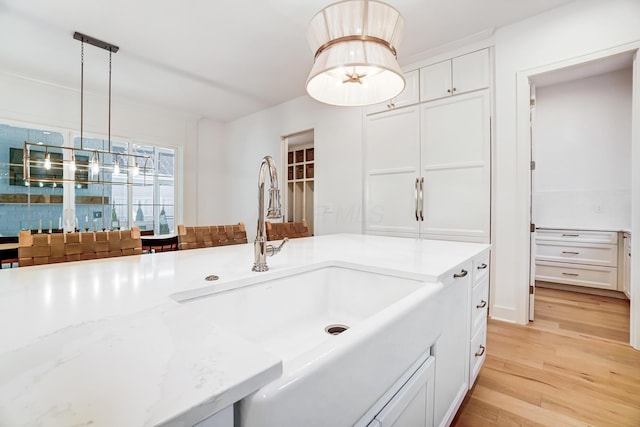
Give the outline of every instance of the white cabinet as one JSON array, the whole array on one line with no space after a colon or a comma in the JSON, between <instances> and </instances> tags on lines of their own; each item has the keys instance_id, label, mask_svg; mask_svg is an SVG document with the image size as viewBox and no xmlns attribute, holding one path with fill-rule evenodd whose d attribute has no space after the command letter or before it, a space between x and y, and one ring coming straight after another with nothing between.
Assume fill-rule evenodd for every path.
<instances>
[{"instance_id":1,"label":"white cabinet","mask_svg":"<svg viewBox=\"0 0 640 427\"><path fill-rule=\"evenodd\" d=\"M486 347L487 325L489 297L489 278L490 252L487 250L475 258L473 262L473 283L471 303L470 307L471 313L471 326L469 355L469 388L473 387L473 385L482 366L486 358Z\"/></svg>"},{"instance_id":2,"label":"white cabinet","mask_svg":"<svg viewBox=\"0 0 640 427\"><path fill-rule=\"evenodd\" d=\"M419 85L420 81L419 76L419 70L414 70L404 74L406 85L404 90L396 97L382 103L372 105L366 108L367 114L371 114L411 105L416 104L420 101L420 96Z\"/></svg>"},{"instance_id":3,"label":"white cabinet","mask_svg":"<svg viewBox=\"0 0 640 427\"><path fill-rule=\"evenodd\" d=\"M365 229L366 233L481 242L489 242L490 208L490 107L488 90L399 109L366 117L365 140Z\"/></svg>"},{"instance_id":4,"label":"white cabinet","mask_svg":"<svg viewBox=\"0 0 640 427\"><path fill-rule=\"evenodd\" d=\"M430 356L366 427L433 427L434 375L434 357Z\"/></svg>"},{"instance_id":5,"label":"white cabinet","mask_svg":"<svg viewBox=\"0 0 640 427\"><path fill-rule=\"evenodd\" d=\"M489 52L487 48L460 56L422 68L420 70L420 101L428 101L489 87L490 81Z\"/></svg>"},{"instance_id":6,"label":"white cabinet","mask_svg":"<svg viewBox=\"0 0 640 427\"><path fill-rule=\"evenodd\" d=\"M419 174L420 140L420 109L418 105L366 117L366 136L365 156L366 168L365 215L366 232L377 234L402 235L417 235L419 231L417 191L417 181Z\"/></svg>"},{"instance_id":7,"label":"white cabinet","mask_svg":"<svg viewBox=\"0 0 640 427\"><path fill-rule=\"evenodd\" d=\"M469 356L470 316L469 304L472 274L472 263L468 262L457 268L443 281L444 289L442 293L442 333L435 346L436 367L435 374L435 390L434 421L436 426L446 426L450 424L464 398L469 387Z\"/></svg>"},{"instance_id":8,"label":"white cabinet","mask_svg":"<svg viewBox=\"0 0 640 427\"><path fill-rule=\"evenodd\" d=\"M541 281L611 290L618 290L618 233L610 231L538 229L536 235L536 252L535 279Z\"/></svg>"},{"instance_id":9,"label":"white cabinet","mask_svg":"<svg viewBox=\"0 0 640 427\"><path fill-rule=\"evenodd\" d=\"M490 107L488 90L422 104L421 109L421 189L421 232L423 237L437 239L489 242L490 231Z\"/></svg>"},{"instance_id":10,"label":"white cabinet","mask_svg":"<svg viewBox=\"0 0 640 427\"><path fill-rule=\"evenodd\" d=\"M631 259L631 234L625 232L623 236L622 263L622 290L629 299L631 298L630 281Z\"/></svg>"}]
</instances>

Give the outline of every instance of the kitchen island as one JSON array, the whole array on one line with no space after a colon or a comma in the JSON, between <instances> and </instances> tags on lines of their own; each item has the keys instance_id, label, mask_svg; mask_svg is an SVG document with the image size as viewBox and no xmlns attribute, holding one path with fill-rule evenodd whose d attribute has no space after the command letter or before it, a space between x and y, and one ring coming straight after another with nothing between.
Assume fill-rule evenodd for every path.
<instances>
[{"instance_id":1,"label":"kitchen island","mask_svg":"<svg viewBox=\"0 0 640 427\"><path fill-rule=\"evenodd\" d=\"M0 276L0 425L33 425L62 426L74 425L117 426L193 425L240 400L279 377L282 372L282 361L275 355L190 310L176 301L176 295L205 295L215 289L232 289L259 278L266 278L319 263L340 262L404 272L412 275L428 285L438 283L455 268L486 250L489 245L360 235L333 235L291 240L279 255L268 259L270 272L252 273L253 244L170 252L2 270ZM204 279L211 275L219 276L215 283Z\"/></svg>"}]
</instances>

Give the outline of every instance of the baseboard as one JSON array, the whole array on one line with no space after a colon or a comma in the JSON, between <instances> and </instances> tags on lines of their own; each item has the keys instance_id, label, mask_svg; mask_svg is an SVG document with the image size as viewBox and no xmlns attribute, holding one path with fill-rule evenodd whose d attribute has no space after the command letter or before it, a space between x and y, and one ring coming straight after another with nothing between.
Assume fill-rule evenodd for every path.
<instances>
[{"instance_id":1,"label":"baseboard","mask_svg":"<svg viewBox=\"0 0 640 427\"><path fill-rule=\"evenodd\" d=\"M489 317L493 319L507 322L512 323L517 323L517 314L515 309L510 307L498 306L494 305L491 309L489 313Z\"/></svg>"},{"instance_id":2,"label":"baseboard","mask_svg":"<svg viewBox=\"0 0 640 427\"><path fill-rule=\"evenodd\" d=\"M623 292L603 289L592 288L580 286L563 284L541 281L536 281L536 287L575 292L581 293L615 298L628 300L627 296Z\"/></svg>"}]
</instances>

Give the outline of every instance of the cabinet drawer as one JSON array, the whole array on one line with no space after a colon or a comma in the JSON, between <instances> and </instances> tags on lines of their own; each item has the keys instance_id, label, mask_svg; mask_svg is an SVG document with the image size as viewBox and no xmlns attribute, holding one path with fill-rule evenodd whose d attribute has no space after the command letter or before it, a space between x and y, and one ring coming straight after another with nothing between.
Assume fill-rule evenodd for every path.
<instances>
[{"instance_id":1,"label":"cabinet drawer","mask_svg":"<svg viewBox=\"0 0 640 427\"><path fill-rule=\"evenodd\" d=\"M471 337L482 327L487 324L486 323L488 308L488 297L489 283L488 278L473 288L473 294L471 304L472 318L472 322Z\"/></svg>"},{"instance_id":2,"label":"cabinet drawer","mask_svg":"<svg viewBox=\"0 0 640 427\"><path fill-rule=\"evenodd\" d=\"M536 241L548 241L575 242L594 243L617 244L617 232L601 231L575 230L547 229L536 229Z\"/></svg>"},{"instance_id":3,"label":"cabinet drawer","mask_svg":"<svg viewBox=\"0 0 640 427\"><path fill-rule=\"evenodd\" d=\"M486 324L478 331L471 341L469 359L469 388L472 387L483 364L486 358Z\"/></svg>"},{"instance_id":4,"label":"cabinet drawer","mask_svg":"<svg viewBox=\"0 0 640 427\"><path fill-rule=\"evenodd\" d=\"M550 261L581 264L589 264L612 267L617 267L617 245L592 243L578 243L547 241L536 241L536 261Z\"/></svg>"},{"instance_id":5,"label":"cabinet drawer","mask_svg":"<svg viewBox=\"0 0 640 427\"><path fill-rule=\"evenodd\" d=\"M474 259L473 264L473 280L474 286L477 286L484 278L488 276L489 271L490 259L490 251L487 250Z\"/></svg>"},{"instance_id":6,"label":"cabinet drawer","mask_svg":"<svg viewBox=\"0 0 640 427\"><path fill-rule=\"evenodd\" d=\"M535 279L543 281L606 289L617 290L617 268L610 267L548 262L541 261L536 263L536 270Z\"/></svg>"}]
</instances>

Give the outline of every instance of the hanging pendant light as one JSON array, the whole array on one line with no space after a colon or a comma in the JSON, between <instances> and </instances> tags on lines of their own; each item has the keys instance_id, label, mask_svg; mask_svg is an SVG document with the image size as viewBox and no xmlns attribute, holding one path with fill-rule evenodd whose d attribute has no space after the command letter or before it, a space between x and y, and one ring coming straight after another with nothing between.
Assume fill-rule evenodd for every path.
<instances>
[{"instance_id":1,"label":"hanging pendant light","mask_svg":"<svg viewBox=\"0 0 640 427\"><path fill-rule=\"evenodd\" d=\"M76 162L75 155L72 151L71 158L71 159L69 163L69 169L71 172L75 172L76 170Z\"/></svg>"},{"instance_id":2,"label":"hanging pendant light","mask_svg":"<svg viewBox=\"0 0 640 427\"><path fill-rule=\"evenodd\" d=\"M140 169L137 161L134 161L134 164L132 168L132 175L134 176L138 176L140 172Z\"/></svg>"},{"instance_id":3,"label":"hanging pendant light","mask_svg":"<svg viewBox=\"0 0 640 427\"><path fill-rule=\"evenodd\" d=\"M113 172L114 175L119 175L120 173L120 169L118 157L116 156L114 163Z\"/></svg>"},{"instance_id":4,"label":"hanging pendant light","mask_svg":"<svg viewBox=\"0 0 640 427\"><path fill-rule=\"evenodd\" d=\"M45 154L44 167L46 170L50 170L51 168L51 157L47 150L47 153Z\"/></svg>"},{"instance_id":5,"label":"hanging pendant light","mask_svg":"<svg viewBox=\"0 0 640 427\"><path fill-rule=\"evenodd\" d=\"M399 43L404 29L404 19L395 8L376 0L346 0L331 5L318 12L311 21L308 32L308 43L315 54L314 65L307 80L306 88L309 95L320 102L341 106L360 106L374 104L388 100L400 94L405 86L405 81L396 59L396 47Z\"/></svg>"},{"instance_id":6,"label":"hanging pendant light","mask_svg":"<svg viewBox=\"0 0 640 427\"><path fill-rule=\"evenodd\" d=\"M99 156L98 155L97 151L94 151L91 160L91 170L94 175L98 174L100 170Z\"/></svg>"}]
</instances>

